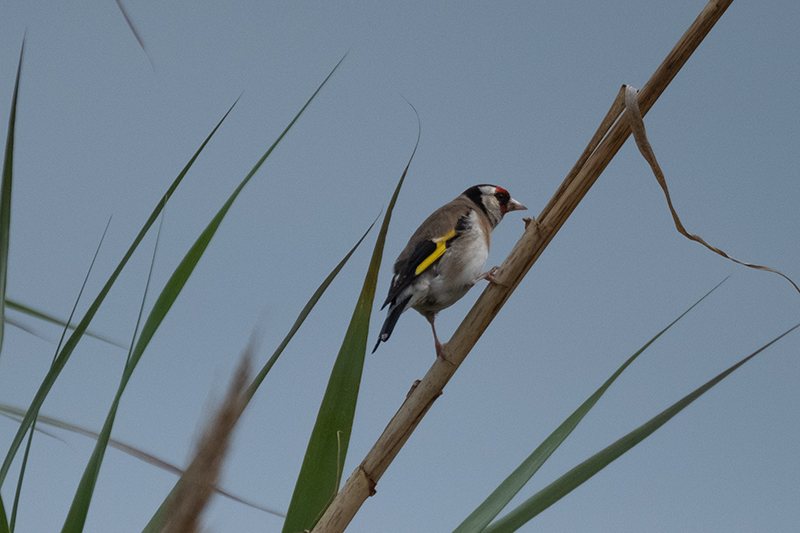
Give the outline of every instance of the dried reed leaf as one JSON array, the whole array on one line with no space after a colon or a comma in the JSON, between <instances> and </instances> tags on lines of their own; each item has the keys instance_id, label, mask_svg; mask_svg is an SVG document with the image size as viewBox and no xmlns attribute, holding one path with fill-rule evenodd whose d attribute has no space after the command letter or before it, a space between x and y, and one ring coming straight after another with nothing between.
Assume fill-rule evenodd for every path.
<instances>
[{"instance_id":1,"label":"dried reed leaf","mask_svg":"<svg viewBox=\"0 0 800 533\"><path fill-rule=\"evenodd\" d=\"M765 266L747 263L731 257L720 249L710 245L699 236L688 233L682 224L672 202L665 178L647 137L642 115L638 103L638 89L628 85L623 85L621 94L624 90L626 116L636 143L641 153L650 166L665 195L674 223L679 233L691 240L701 244L710 250L738 264L751 268L778 274L790 282L799 293L800 287L786 275L774 269Z\"/></svg>"}]
</instances>

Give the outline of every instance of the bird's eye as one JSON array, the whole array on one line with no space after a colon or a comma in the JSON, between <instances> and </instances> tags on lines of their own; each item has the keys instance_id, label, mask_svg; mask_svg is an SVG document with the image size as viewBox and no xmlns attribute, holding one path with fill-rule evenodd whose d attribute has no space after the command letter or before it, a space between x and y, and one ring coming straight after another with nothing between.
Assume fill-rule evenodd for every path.
<instances>
[{"instance_id":1,"label":"bird's eye","mask_svg":"<svg viewBox=\"0 0 800 533\"><path fill-rule=\"evenodd\" d=\"M510 196L508 192L504 191L500 191L495 194L495 195L498 201L501 205L504 205L508 203L510 199Z\"/></svg>"}]
</instances>

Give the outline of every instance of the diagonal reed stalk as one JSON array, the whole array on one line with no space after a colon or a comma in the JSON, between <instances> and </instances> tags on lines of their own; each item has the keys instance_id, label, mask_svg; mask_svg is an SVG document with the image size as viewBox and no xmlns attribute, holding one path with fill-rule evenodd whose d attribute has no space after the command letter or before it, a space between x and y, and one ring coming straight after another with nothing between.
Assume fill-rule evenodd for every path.
<instances>
[{"instance_id":1,"label":"diagonal reed stalk","mask_svg":"<svg viewBox=\"0 0 800 533\"><path fill-rule=\"evenodd\" d=\"M488 285L446 346L446 360L438 358L425 376L411 392L362 463L358 466L315 527L313 533L336 533L344 531L366 498L375 493L376 484L466 356L529 270L630 135L631 131L627 120L618 120L624 110L623 99L617 98L597 132L578 161L535 222L528 224L524 233L497 273L497 282ZM638 100L642 115L646 114L722 15L733 0L711 0L679 40L640 92Z\"/></svg>"}]
</instances>

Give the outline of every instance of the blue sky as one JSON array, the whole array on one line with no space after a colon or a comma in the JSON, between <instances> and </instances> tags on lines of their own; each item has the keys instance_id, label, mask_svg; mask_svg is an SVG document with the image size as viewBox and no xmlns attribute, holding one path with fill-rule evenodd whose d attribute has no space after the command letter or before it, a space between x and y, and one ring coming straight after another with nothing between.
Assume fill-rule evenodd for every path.
<instances>
[{"instance_id":1,"label":"blue sky","mask_svg":"<svg viewBox=\"0 0 800 533\"><path fill-rule=\"evenodd\" d=\"M574 163L624 82L640 88L706 3L702 2L273 2L125 2L149 52L145 56L113 1L51 2L9 0L0 9L0 110L8 112L23 34L26 45L19 104L8 286L8 297L58 316L68 315L109 215L112 223L79 309L84 312L167 187L232 103L242 97L166 209L148 305L212 216L345 52L347 59L238 199L145 355L123 398L113 437L183 465L204 422L255 326L263 333L256 364L265 362L316 287L384 208L413 148L418 124L404 97L418 109L423 133L390 227L378 291L380 301L389 285L391 264L415 228L429 213L475 183L498 183L537 216ZM676 233L661 190L630 140L586 196L454 377L351 524L350 531L450 531L632 353L727 275L731 279L635 362L524 490L523 499L799 321L800 296L779 276L736 266ZM764 3L735 1L644 120L685 227L741 260L768 265L800 280L797 164L800 115L797 60L800 5L792 1ZM798 333L793 334L733 375L628 454L527 525L522 531L792 531L800 519L800 447ZM371 236L336 280L260 389L240 424L221 484L232 493L286 510L323 391L365 274L375 236ZM428 323L416 313L405 314L388 343L366 361L345 476L359 463L434 355ZM94 442L65 433L62 441L36 436L16 531L39 532L60 528ZM107 454L85 531L139 531L176 481L173 476L112 450ZM98 430L116 390L126 354L96 340L82 341L41 412ZM0 359L0 402L26 407L49 366L56 345L9 326ZM127 343L133 332L154 241L150 234L93 322L93 330ZM281 520L218 497L206 516L209 531L280 531ZM500 264L523 232L521 216L512 212L494 233L489 265ZM448 339L481 291L478 287L436 320L441 338ZM0 443L5 451L17 425L0 419ZM49 339L58 339L59 330L24 319ZM370 340L385 318L375 305ZM14 493L8 482L1 490L7 504Z\"/></svg>"}]
</instances>

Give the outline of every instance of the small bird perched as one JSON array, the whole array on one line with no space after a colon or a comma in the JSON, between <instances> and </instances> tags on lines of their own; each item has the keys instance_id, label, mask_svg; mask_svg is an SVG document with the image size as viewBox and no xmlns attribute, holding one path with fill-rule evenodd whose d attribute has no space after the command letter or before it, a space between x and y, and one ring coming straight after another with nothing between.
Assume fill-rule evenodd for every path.
<instances>
[{"instance_id":1,"label":"small bird perched","mask_svg":"<svg viewBox=\"0 0 800 533\"><path fill-rule=\"evenodd\" d=\"M491 233L507 212L527 209L501 187L487 184L472 186L454 200L438 209L425 220L412 236L394 264L394 274L387 298L381 309L389 305L389 310L373 352L377 350L380 343L388 340L401 314L409 308L415 309L429 321L433 331L437 355L442 357L442 345L438 339L434 324L436 314L459 300L481 279L492 281L493 271L482 273L488 257Z\"/></svg>"}]
</instances>

